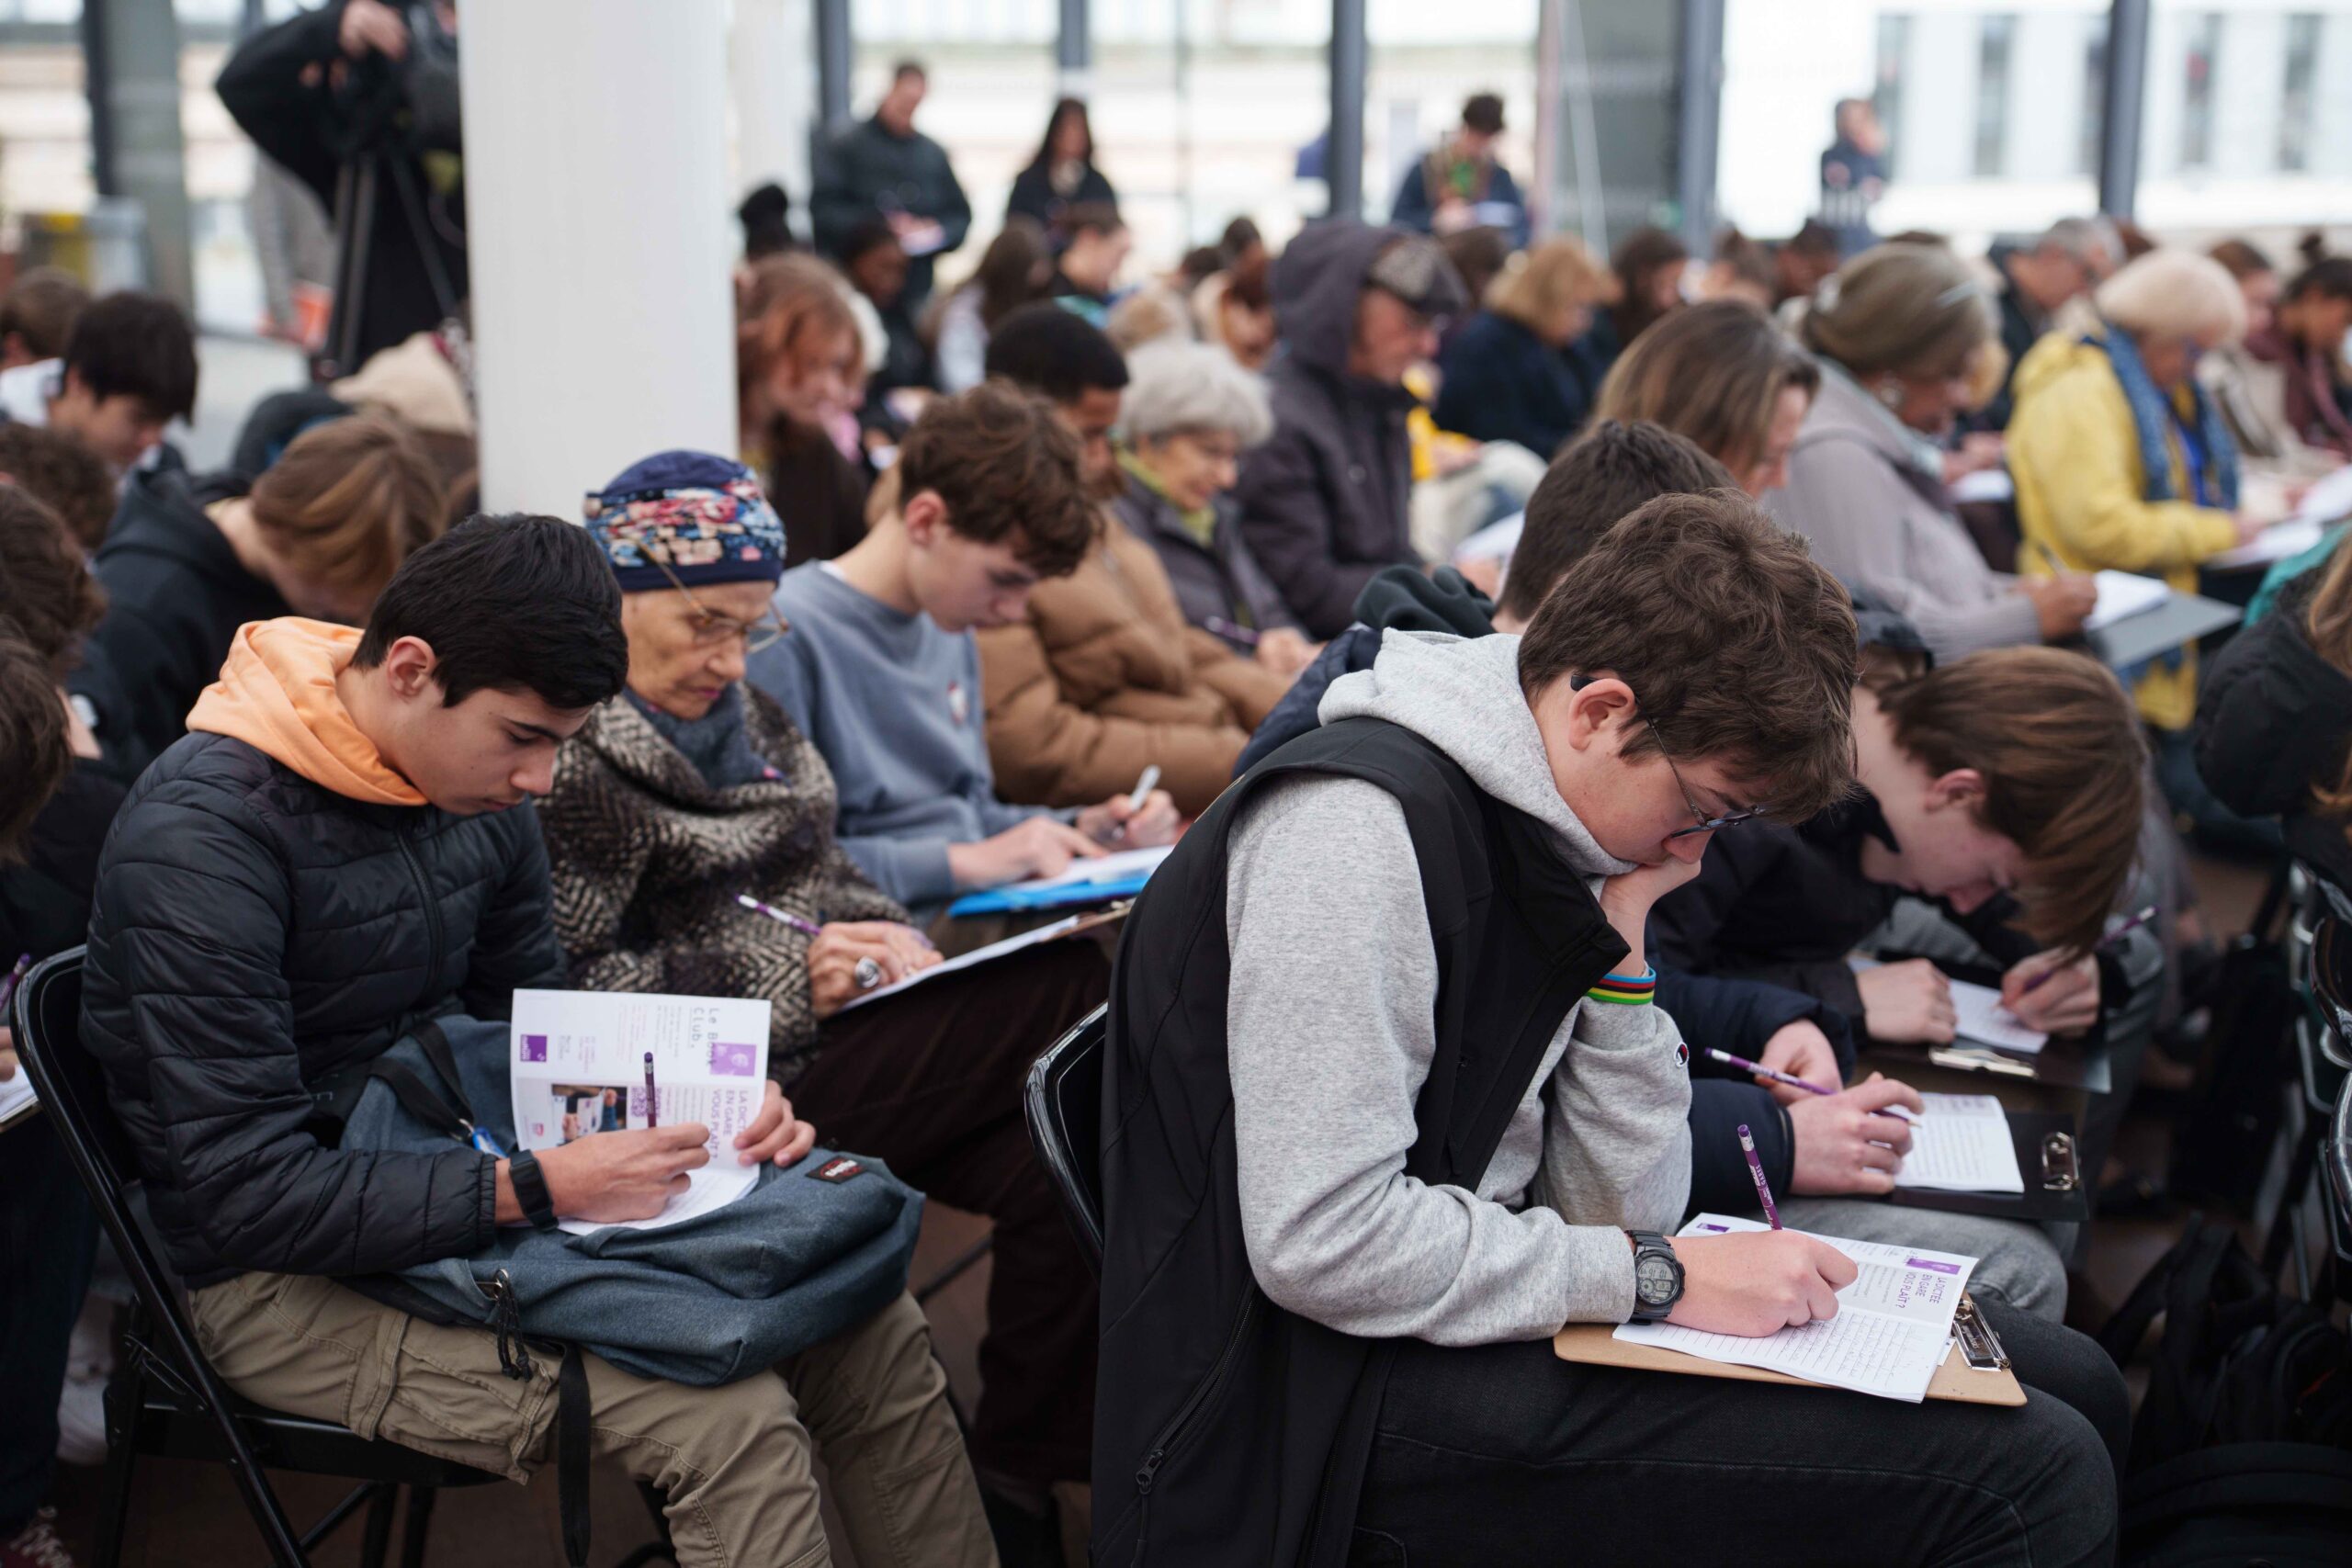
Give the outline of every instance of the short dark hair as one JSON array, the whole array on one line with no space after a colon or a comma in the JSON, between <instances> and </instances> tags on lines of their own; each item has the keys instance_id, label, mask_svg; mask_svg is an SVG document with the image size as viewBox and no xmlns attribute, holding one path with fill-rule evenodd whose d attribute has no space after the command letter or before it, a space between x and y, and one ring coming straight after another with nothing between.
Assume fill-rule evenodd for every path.
<instances>
[{"instance_id":1,"label":"short dark hair","mask_svg":"<svg viewBox=\"0 0 2352 1568\"><path fill-rule=\"evenodd\" d=\"M361 670L379 666L399 637L415 637L433 648L445 705L455 705L482 689L530 692L559 711L599 706L621 691L628 673L628 648L620 619L622 595L606 558L582 527L548 515L505 514L472 517L408 558L377 600L352 662Z\"/></svg>"},{"instance_id":2,"label":"short dark hair","mask_svg":"<svg viewBox=\"0 0 2352 1568\"><path fill-rule=\"evenodd\" d=\"M1499 135L1504 128L1504 105L1500 96L1491 92L1481 92L1472 96L1465 101L1462 113L1462 123L1466 130L1487 135Z\"/></svg>"},{"instance_id":3,"label":"short dark hair","mask_svg":"<svg viewBox=\"0 0 2352 1568\"><path fill-rule=\"evenodd\" d=\"M1682 763L1713 757L1765 795L1760 804L1781 821L1802 821L1846 795L1852 784L1851 699L1860 673L1858 634L1848 594L1833 575L1811 559L1804 540L1774 525L1749 499L1730 491L1659 496L1619 522L1567 570L1544 601L1520 642L1518 675L1530 698L1571 674L1610 671L1632 688L1645 723L1623 747L1629 758L1661 750Z\"/></svg>"},{"instance_id":4,"label":"short dark hair","mask_svg":"<svg viewBox=\"0 0 2352 1568\"><path fill-rule=\"evenodd\" d=\"M85 551L95 551L104 540L119 503L115 479L104 460L80 441L59 431L12 421L0 424L0 477L21 486L57 513Z\"/></svg>"},{"instance_id":5,"label":"short dark hair","mask_svg":"<svg viewBox=\"0 0 2352 1568\"><path fill-rule=\"evenodd\" d=\"M104 615L105 595L86 564L81 547L59 516L27 490L16 484L0 484L0 609L61 681L77 663L81 642Z\"/></svg>"},{"instance_id":6,"label":"short dark hair","mask_svg":"<svg viewBox=\"0 0 2352 1568\"><path fill-rule=\"evenodd\" d=\"M1001 377L1058 403L1076 403L1088 389L1118 390L1126 387L1129 378L1125 360L1110 339L1099 329L1060 305L1048 301L1025 306L1006 315L991 332L984 366L989 377Z\"/></svg>"},{"instance_id":7,"label":"short dark hair","mask_svg":"<svg viewBox=\"0 0 2352 1568\"><path fill-rule=\"evenodd\" d=\"M61 357L81 311L88 306L89 291L73 276L60 268L44 266L25 271L0 299L0 340L13 334L21 339L27 351L37 360Z\"/></svg>"},{"instance_id":8,"label":"short dark hair","mask_svg":"<svg viewBox=\"0 0 2352 1568\"><path fill-rule=\"evenodd\" d=\"M832 257L845 270L869 252L888 247L900 247L902 243L887 220L876 213L858 219L844 231Z\"/></svg>"},{"instance_id":9,"label":"short dark hair","mask_svg":"<svg viewBox=\"0 0 2352 1568\"><path fill-rule=\"evenodd\" d=\"M1080 443L1044 400L1001 378L930 404L901 443L898 465L901 503L926 490L941 497L953 532L981 543L1017 538L1021 559L1043 577L1061 577L1076 570L1100 534L1099 515L1085 495Z\"/></svg>"},{"instance_id":10,"label":"short dark hair","mask_svg":"<svg viewBox=\"0 0 2352 1568\"><path fill-rule=\"evenodd\" d=\"M136 397L157 419L190 418L198 385L193 331L186 315L175 302L154 295L123 290L93 302L78 317L63 354L62 372L76 377L99 400L123 394Z\"/></svg>"},{"instance_id":11,"label":"short dark hair","mask_svg":"<svg viewBox=\"0 0 2352 1568\"><path fill-rule=\"evenodd\" d=\"M1127 227L1115 203L1109 201L1081 201L1071 204L1061 212L1055 224L1055 234L1061 244L1065 246L1081 233L1091 231L1107 235L1117 233Z\"/></svg>"},{"instance_id":12,"label":"short dark hair","mask_svg":"<svg viewBox=\"0 0 2352 1568\"><path fill-rule=\"evenodd\" d=\"M891 78L893 85L910 75L920 77L927 83L928 77L927 68L922 62L910 57L902 57L892 65Z\"/></svg>"},{"instance_id":13,"label":"short dark hair","mask_svg":"<svg viewBox=\"0 0 2352 1568\"><path fill-rule=\"evenodd\" d=\"M1725 467L1691 441L1651 422L1603 420L1588 429L1553 460L1526 503L1521 532L1504 581L1499 609L1523 622L1531 621L1562 575L1619 521L1660 495L1737 489L1736 480Z\"/></svg>"},{"instance_id":14,"label":"short dark hair","mask_svg":"<svg viewBox=\"0 0 2352 1568\"><path fill-rule=\"evenodd\" d=\"M0 615L0 755L9 759L10 787L0 795L0 865L21 861L24 838L50 799L62 784L74 761L64 706L59 696L57 678L43 657L13 622Z\"/></svg>"}]
</instances>

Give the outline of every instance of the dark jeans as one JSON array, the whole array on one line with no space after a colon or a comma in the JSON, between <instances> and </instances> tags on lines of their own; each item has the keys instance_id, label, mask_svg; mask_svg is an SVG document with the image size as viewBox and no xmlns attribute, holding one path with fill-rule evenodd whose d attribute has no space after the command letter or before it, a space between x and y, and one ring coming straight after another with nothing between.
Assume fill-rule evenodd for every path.
<instances>
[{"instance_id":1,"label":"dark jeans","mask_svg":"<svg viewBox=\"0 0 2352 1568\"><path fill-rule=\"evenodd\" d=\"M58 1438L56 1416L72 1331L89 1281L97 1228L87 1198L45 1113L38 1113L0 1135L0 1540L11 1537L44 1501Z\"/></svg>"},{"instance_id":2,"label":"dark jeans","mask_svg":"<svg viewBox=\"0 0 2352 1568\"><path fill-rule=\"evenodd\" d=\"M1022 1108L1024 1076L1036 1056L1107 996L1109 963L1093 942L1069 939L979 966L826 1021L817 1061L787 1090L797 1114L815 1124L825 1145L878 1156L902 1179L956 1208L989 1216L995 1224L986 1336L978 1348L983 1391L969 1437L973 1462L980 1470L1038 1486L1089 1477L1096 1364L1097 1289L1091 1269L1070 1232L1049 1179L1034 1156Z\"/></svg>"},{"instance_id":3,"label":"dark jeans","mask_svg":"<svg viewBox=\"0 0 2352 1568\"><path fill-rule=\"evenodd\" d=\"M1390 1568L1465 1565L1736 1562L1743 1564L2032 1564L2036 1568L2110 1562L2116 1544L2117 1483L2130 1424L2122 1378L2090 1339L2054 1325L1987 1306L2029 1394L2023 1409L1928 1402L1917 1407L1854 1393L1562 1363L1546 1341L1455 1349L1408 1344L1386 1388L1350 1562Z\"/></svg>"}]
</instances>

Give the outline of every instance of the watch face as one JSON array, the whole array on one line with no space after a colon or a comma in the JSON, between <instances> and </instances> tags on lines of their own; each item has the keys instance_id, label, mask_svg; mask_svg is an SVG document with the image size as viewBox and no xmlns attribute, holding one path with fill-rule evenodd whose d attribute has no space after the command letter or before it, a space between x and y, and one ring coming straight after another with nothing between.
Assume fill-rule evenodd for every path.
<instances>
[{"instance_id":1,"label":"watch face","mask_svg":"<svg viewBox=\"0 0 2352 1568\"><path fill-rule=\"evenodd\" d=\"M1668 1258L1653 1255L1641 1258L1636 1264L1636 1292L1645 1303L1653 1305L1664 1303L1674 1295L1677 1281L1674 1265Z\"/></svg>"}]
</instances>

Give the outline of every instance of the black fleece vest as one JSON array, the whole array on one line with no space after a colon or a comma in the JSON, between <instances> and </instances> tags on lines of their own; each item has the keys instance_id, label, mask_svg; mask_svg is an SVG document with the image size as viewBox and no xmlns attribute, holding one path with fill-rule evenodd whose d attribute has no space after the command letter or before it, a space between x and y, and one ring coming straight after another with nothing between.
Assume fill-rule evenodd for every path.
<instances>
[{"instance_id":1,"label":"black fleece vest","mask_svg":"<svg viewBox=\"0 0 2352 1568\"><path fill-rule=\"evenodd\" d=\"M1220 797L1157 874L1125 926L1110 997L1102 1157L1105 1218L1101 1364L1094 1445L1095 1561L1108 1564L1333 1564L1343 1557L1393 1347L1339 1333L1274 1306L1253 1280L1240 1226L1226 1029L1229 965L1226 917L1228 837L1242 810L1271 780L1303 773L1365 779L1398 799L1412 840L1438 964L1434 1057L1415 1108L1418 1134L1404 1168L1418 1179L1476 1190L1552 1038L1577 1000L1627 952L1544 824L1483 793L1452 760L1409 729L1361 717L1321 728L1285 745Z\"/></svg>"}]
</instances>

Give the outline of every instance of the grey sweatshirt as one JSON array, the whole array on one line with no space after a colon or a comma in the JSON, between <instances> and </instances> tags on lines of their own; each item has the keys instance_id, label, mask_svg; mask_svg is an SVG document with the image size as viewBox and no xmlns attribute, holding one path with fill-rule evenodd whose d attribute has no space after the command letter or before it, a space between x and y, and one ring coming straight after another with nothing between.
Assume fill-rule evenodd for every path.
<instances>
[{"instance_id":1,"label":"grey sweatshirt","mask_svg":"<svg viewBox=\"0 0 2352 1568\"><path fill-rule=\"evenodd\" d=\"M947 851L951 845L985 840L1036 815L1066 815L998 801L986 741L976 640L970 633L948 633L926 615L898 612L848 583L823 563L809 562L785 573L773 602L792 630L749 660L749 681L775 699L824 757L839 788L838 839L851 856L881 890L910 908L934 905L955 894Z\"/></svg>"},{"instance_id":2,"label":"grey sweatshirt","mask_svg":"<svg viewBox=\"0 0 2352 1568\"><path fill-rule=\"evenodd\" d=\"M1851 586L1911 620L1938 659L1948 660L1982 649L2040 644L2040 625L2032 602L2018 591L2016 578L1992 570L1957 515L1933 502L1904 477L1906 470L1937 458L1922 438L1909 432L1837 366L1823 359L1823 384L1790 454L1788 485L1764 498L1763 506L1781 525L1808 538L1815 559Z\"/></svg>"},{"instance_id":3,"label":"grey sweatshirt","mask_svg":"<svg viewBox=\"0 0 2352 1568\"><path fill-rule=\"evenodd\" d=\"M1404 811L1393 796L1365 781L1306 776L1270 785L1237 822L1228 863L1228 1041L1244 1239L1257 1281L1279 1305L1347 1334L1461 1346L1549 1337L1566 1321L1622 1322L1633 1308L1632 1252L1619 1226L1667 1230L1679 1219L1689 1185L1688 1081L1673 1021L1655 1009L1577 1004L1550 1044L1476 1191L1424 1184L1402 1173L1415 1134L1414 1104L1435 1052L1436 961ZM1547 824L1589 886L1634 868L1601 851L1558 795L1532 715L1517 685L1517 637L1457 638L1390 630L1374 668L1335 681L1320 706L1323 722L1366 715L1403 725L1439 746L1485 791Z\"/></svg>"}]
</instances>

